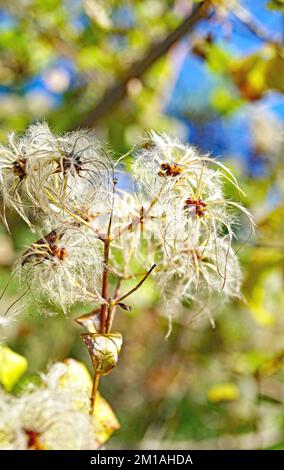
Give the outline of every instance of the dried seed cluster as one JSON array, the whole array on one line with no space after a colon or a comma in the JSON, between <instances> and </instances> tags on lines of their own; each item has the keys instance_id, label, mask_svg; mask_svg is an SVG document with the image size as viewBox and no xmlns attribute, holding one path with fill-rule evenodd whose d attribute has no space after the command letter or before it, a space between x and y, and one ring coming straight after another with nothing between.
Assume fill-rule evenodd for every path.
<instances>
[{"instance_id":1,"label":"dried seed cluster","mask_svg":"<svg viewBox=\"0 0 284 470\"><path fill-rule=\"evenodd\" d=\"M38 235L36 242L23 253L17 269L30 292L32 301L47 315L61 311L67 314L74 303L80 301L101 304L107 301L100 296L103 266L102 241L107 234L110 217L112 221L111 246L107 269L116 276L126 279L137 275L132 266L139 267L143 271L155 262L157 266L154 272L159 290L165 297L170 310L184 298L193 300L199 303L217 293L222 293L222 298L240 295L241 272L232 245L237 211L246 216L253 227L253 218L242 205L225 197L223 187L224 180L241 191L233 174L221 163L205 155L200 155L194 147L181 144L166 135L150 132L142 143L136 146L133 152L133 171L134 191L126 191L117 184L125 174L120 165L116 166L102 145L90 131L80 130L60 136L54 136L46 124L36 124L28 129L23 137L17 138L13 133L9 136L7 146L0 147L0 174L1 190L5 207L12 206Z\"/></svg>"}]
</instances>

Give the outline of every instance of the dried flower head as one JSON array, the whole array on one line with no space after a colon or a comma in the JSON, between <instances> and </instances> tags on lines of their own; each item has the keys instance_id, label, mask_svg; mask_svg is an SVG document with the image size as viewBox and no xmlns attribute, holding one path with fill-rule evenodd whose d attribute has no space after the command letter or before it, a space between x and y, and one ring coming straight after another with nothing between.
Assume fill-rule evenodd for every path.
<instances>
[{"instance_id":1,"label":"dried flower head","mask_svg":"<svg viewBox=\"0 0 284 470\"><path fill-rule=\"evenodd\" d=\"M105 209L110 202L112 183L112 173L113 175L112 163L102 146L97 140L91 131L80 130L56 137L52 141L52 147L44 163L43 173L45 177L44 192L47 198L48 204L52 204L68 212L76 212L80 211L82 207L87 208L92 207L94 210L95 204Z\"/></svg>"},{"instance_id":2,"label":"dried flower head","mask_svg":"<svg viewBox=\"0 0 284 470\"><path fill-rule=\"evenodd\" d=\"M247 217L252 231L254 224L252 216L242 205L225 197L223 189L224 181L229 182L237 191L242 192L234 176L223 164L205 155L200 155L194 147L183 145L165 135L161 135L151 132L146 140L136 152L133 168L135 178L140 189L140 199L146 201L144 219L147 229L145 233L149 241L149 248L155 255L155 260L158 265L154 275L157 280L159 290L167 299L171 298L178 304L180 300L191 299L199 303L204 302L215 293L221 293L223 298L239 296L240 282L241 277L238 261L231 246L237 219L236 212L238 211Z\"/></svg>"},{"instance_id":3,"label":"dried flower head","mask_svg":"<svg viewBox=\"0 0 284 470\"><path fill-rule=\"evenodd\" d=\"M173 315L175 306L181 303L187 306L193 302L204 310L211 298L225 299L240 296L241 271L232 245L237 211L246 216L253 230L253 218L241 204L224 197L224 180L241 192L235 177L222 163L198 152L194 147L182 144L165 135L152 132L136 150L133 172L139 191L131 193L118 188L114 165L101 145L90 131L77 131L58 136L53 135L46 125L38 124L29 128L24 137L18 139L11 135L7 147L1 147L0 164L1 189L5 203L14 207L25 221L40 233L38 239L23 253L17 267L21 279L26 285L33 303L44 313L50 315L60 311L68 314L75 302L96 303L91 312L76 320L89 331L81 336L90 353L95 373L93 387L88 376L84 384L70 380L63 364L56 364L43 376L41 387L32 387L17 398L0 393L0 447L8 449L90 449L98 446L94 436L94 407L99 377L109 373L117 364L122 342L121 334L111 332L115 311L119 307L125 310L132 308L123 301L138 290L153 270L160 295L166 299L169 315ZM142 279L127 292L121 292L122 282L142 275ZM114 289L109 288L110 273L117 281ZM12 419L9 423L6 409Z\"/></svg>"},{"instance_id":4,"label":"dried flower head","mask_svg":"<svg viewBox=\"0 0 284 470\"><path fill-rule=\"evenodd\" d=\"M59 362L50 366L46 374L41 374L37 385L29 383L20 395L14 396L0 391L0 450L81 450L96 449L104 443L114 430L119 428L119 424L114 414L108 404L102 397L98 395L98 412L92 417L89 413L89 397L92 387L91 377L85 365L72 359L68 359L63 362Z\"/></svg>"},{"instance_id":5,"label":"dried flower head","mask_svg":"<svg viewBox=\"0 0 284 470\"><path fill-rule=\"evenodd\" d=\"M84 390L80 392L67 381L64 387L60 386L60 381L67 368L62 364L54 364L47 374L42 376L42 386L31 386L17 398L7 394L1 393L0 398L0 448L14 450L75 450L92 449L97 447L94 438L94 431L92 419L88 414L87 397Z\"/></svg>"},{"instance_id":6,"label":"dried flower head","mask_svg":"<svg viewBox=\"0 0 284 470\"><path fill-rule=\"evenodd\" d=\"M136 153L133 168L134 175L141 192L141 199L147 200L151 207L151 215L156 218L165 237L165 241L179 239L188 236L188 232L198 232L202 230L207 238L213 231L215 235L223 233L224 228L232 235L231 225L234 219L232 215L232 208L238 209L248 216L252 225L253 222L251 216L241 205L225 198L223 191L223 181L229 181L238 191L242 192L235 178L229 169L219 162L206 155L200 155L194 147L184 145L164 135L159 135L152 131L146 141Z\"/></svg>"},{"instance_id":7,"label":"dried flower head","mask_svg":"<svg viewBox=\"0 0 284 470\"><path fill-rule=\"evenodd\" d=\"M241 273L238 260L227 239L213 239L208 243L203 245L186 247L183 252L171 258L166 258L166 262L160 265L156 275L158 285L163 285L163 291L167 293L167 297L176 296L182 299L186 298L199 301L218 293L224 299L231 297L240 297ZM175 286L173 289L173 282Z\"/></svg>"},{"instance_id":8,"label":"dried flower head","mask_svg":"<svg viewBox=\"0 0 284 470\"><path fill-rule=\"evenodd\" d=\"M134 154L133 173L139 191L129 192L118 189L114 165L101 145L90 131L81 130L58 136L53 135L46 125L38 124L29 128L22 139L10 138L8 147L3 147L0 159L1 183L4 201L11 204L30 225L36 218L40 233L45 233L23 255L20 261L19 270L36 305L48 315L59 310L68 313L72 305L78 301L102 303L107 309L111 298L104 292L109 272L118 278L117 291L119 292L122 280L135 277L137 266L141 273L157 262L156 275L160 291L168 296L169 286L176 300L187 298L199 301L202 297L206 299L216 292L222 292L223 298L239 295L240 271L232 246L238 211L247 217L252 229L254 224L252 216L240 203L226 198L224 191L224 182L230 183L241 194L241 190L232 172L220 162L198 152L194 147L180 143L163 134L151 131L141 145L136 147ZM100 284L105 287L99 295Z\"/></svg>"},{"instance_id":9,"label":"dried flower head","mask_svg":"<svg viewBox=\"0 0 284 470\"><path fill-rule=\"evenodd\" d=\"M34 219L36 206L38 210L37 200L42 183L41 173L40 169L42 160L45 158L49 148L48 140L52 138L51 132L46 124L39 124L29 128L23 137L17 137L14 133L8 134L8 142L7 146L0 145L0 188L4 202L4 206L12 206L29 225L31 225L30 218Z\"/></svg>"},{"instance_id":10,"label":"dried flower head","mask_svg":"<svg viewBox=\"0 0 284 470\"><path fill-rule=\"evenodd\" d=\"M19 420L19 416L17 412L16 403L16 398L6 393L0 388L0 450L10 450L23 449L25 446L25 437L23 432L22 432Z\"/></svg>"},{"instance_id":11,"label":"dried flower head","mask_svg":"<svg viewBox=\"0 0 284 470\"><path fill-rule=\"evenodd\" d=\"M41 213L48 217L64 213L70 216L73 212L77 213L90 207L94 209L97 203L96 211L105 211L108 206L111 193L111 185L113 169L111 161L101 145L91 131L76 131L60 136L53 135L46 124L37 124L29 127L23 137L18 138L13 134L9 136L7 147L2 146L0 160L1 188L5 204L12 205L29 225L35 224Z\"/></svg>"},{"instance_id":12,"label":"dried flower head","mask_svg":"<svg viewBox=\"0 0 284 470\"><path fill-rule=\"evenodd\" d=\"M34 303L46 314L50 314L62 311L67 314L73 304L80 301L91 302L99 302L101 298L98 292L98 281L100 277L102 268L102 261L99 242L90 232L75 225L68 227L63 227L53 230L38 240L22 255L18 268L22 280L26 283Z\"/></svg>"}]
</instances>

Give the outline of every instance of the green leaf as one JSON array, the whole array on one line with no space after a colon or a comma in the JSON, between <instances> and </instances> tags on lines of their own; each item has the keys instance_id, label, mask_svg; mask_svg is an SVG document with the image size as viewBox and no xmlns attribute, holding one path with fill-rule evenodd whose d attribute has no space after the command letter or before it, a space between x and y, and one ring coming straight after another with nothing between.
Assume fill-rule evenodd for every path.
<instances>
[{"instance_id":1,"label":"green leaf","mask_svg":"<svg viewBox=\"0 0 284 470\"><path fill-rule=\"evenodd\" d=\"M211 71L215 73L223 73L227 72L227 71L230 66L232 62L231 54L227 51L221 46L216 44L213 44L208 46L207 64Z\"/></svg>"},{"instance_id":2,"label":"green leaf","mask_svg":"<svg viewBox=\"0 0 284 470\"><path fill-rule=\"evenodd\" d=\"M37 387L41 386L43 382L42 379L39 374L33 373L35 374L26 374L21 377L16 384L13 389L13 394L17 396L20 396L21 394L26 392L31 386L36 387Z\"/></svg>"},{"instance_id":3,"label":"green leaf","mask_svg":"<svg viewBox=\"0 0 284 470\"><path fill-rule=\"evenodd\" d=\"M211 103L214 109L216 110L220 113L224 115L228 115L233 112L239 107L240 107L243 102L240 98L236 97L227 90L224 88L217 88L212 92L211 99Z\"/></svg>"},{"instance_id":4,"label":"green leaf","mask_svg":"<svg viewBox=\"0 0 284 470\"><path fill-rule=\"evenodd\" d=\"M26 371L28 366L28 362L26 358L16 353L6 346L0 345L0 382L3 386L6 391L11 391L16 383L20 378Z\"/></svg>"}]
</instances>

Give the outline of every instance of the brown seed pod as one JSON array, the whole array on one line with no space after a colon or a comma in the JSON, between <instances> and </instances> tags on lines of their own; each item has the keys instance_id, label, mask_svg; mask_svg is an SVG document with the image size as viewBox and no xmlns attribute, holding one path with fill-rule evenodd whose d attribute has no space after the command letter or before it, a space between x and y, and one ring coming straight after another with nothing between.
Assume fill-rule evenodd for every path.
<instances>
[{"instance_id":1,"label":"brown seed pod","mask_svg":"<svg viewBox=\"0 0 284 470\"><path fill-rule=\"evenodd\" d=\"M119 352L120 352L122 344L122 335L119 333L104 334L94 333L85 333L81 335L84 342L88 349L93 365L95 373L101 375L107 375L117 365Z\"/></svg>"},{"instance_id":2,"label":"brown seed pod","mask_svg":"<svg viewBox=\"0 0 284 470\"><path fill-rule=\"evenodd\" d=\"M97 310L92 312L93 313L88 313L77 318L75 320L78 324L84 327L90 333L98 333L100 329L100 309Z\"/></svg>"}]
</instances>

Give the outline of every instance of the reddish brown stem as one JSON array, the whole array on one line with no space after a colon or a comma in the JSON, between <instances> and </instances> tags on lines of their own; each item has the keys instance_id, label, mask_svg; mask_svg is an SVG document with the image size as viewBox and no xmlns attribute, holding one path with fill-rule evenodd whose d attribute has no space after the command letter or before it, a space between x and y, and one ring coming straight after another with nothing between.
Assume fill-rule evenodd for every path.
<instances>
[{"instance_id":1,"label":"reddish brown stem","mask_svg":"<svg viewBox=\"0 0 284 470\"><path fill-rule=\"evenodd\" d=\"M110 242L107 238L104 242L104 266L103 271L102 292L102 296L106 301L108 294L108 272L109 252L109 248ZM93 384L91 396L90 401L90 415L93 415L95 406L96 396L97 394L100 376L95 373L93 379ZM102 303L100 313L100 330L103 335L106 331L107 327L106 322L107 324L107 311L108 305Z\"/></svg>"},{"instance_id":2,"label":"reddish brown stem","mask_svg":"<svg viewBox=\"0 0 284 470\"><path fill-rule=\"evenodd\" d=\"M92 392L90 400L90 415L92 416L94 413L94 409L95 405L96 397L97 394L100 377L99 375L95 374L93 379L93 383Z\"/></svg>"},{"instance_id":3,"label":"reddish brown stem","mask_svg":"<svg viewBox=\"0 0 284 470\"><path fill-rule=\"evenodd\" d=\"M114 304L110 305L107 320L106 329L106 333L108 333L110 332L114 316L116 311L117 305L112 305ZM121 278L119 278L117 284L114 294L114 299L118 298L120 294L120 291L123 279Z\"/></svg>"},{"instance_id":4,"label":"reddish brown stem","mask_svg":"<svg viewBox=\"0 0 284 470\"><path fill-rule=\"evenodd\" d=\"M108 268L109 258L110 242L109 238L104 241L104 267L103 271L102 290L102 295L103 299L107 300L108 294ZM101 333L104 334L106 330L107 313L108 305L106 304L102 304L101 307Z\"/></svg>"},{"instance_id":5,"label":"reddish brown stem","mask_svg":"<svg viewBox=\"0 0 284 470\"><path fill-rule=\"evenodd\" d=\"M111 237L112 214L113 208L116 181L113 177L113 194L112 209L110 214L106 239L102 240L104 244L104 265L103 269L102 290L102 298L108 302L101 305L100 316L100 328L101 334L106 333L107 329L107 324L109 304L108 293L108 285L109 257ZM91 397L90 402L90 414L93 415L94 411L96 395L97 393L100 377L100 376L95 373L93 379L93 385Z\"/></svg>"},{"instance_id":6,"label":"reddish brown stem","mask_svg":"<svg viewBox=\"0 0 284 470\"><path fill-rule=\"evenodd\" d=\"M127 293L120 297L115 299L114 305L116 305L123 300L129 296L141 287L141 286L151 273L156 266L156 264L155 263L145 275L140 282L129 291Z\"/></svg>"}]
</instances>

